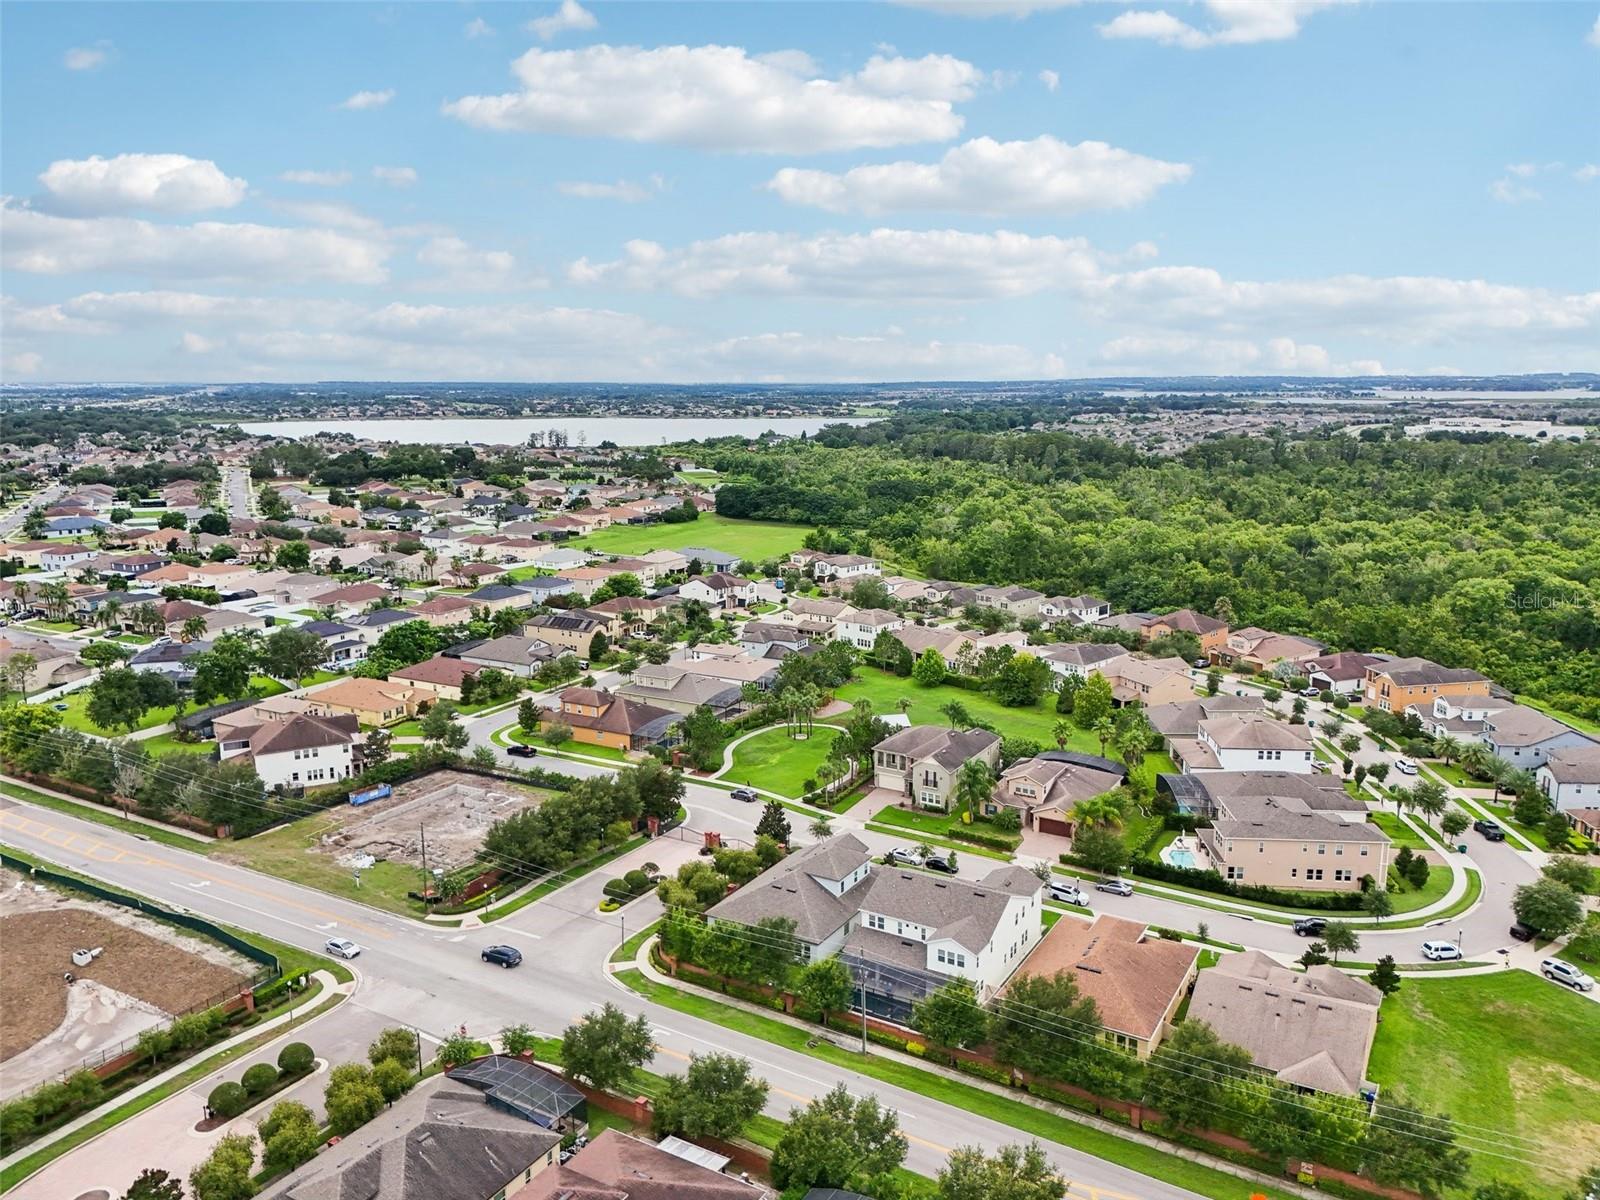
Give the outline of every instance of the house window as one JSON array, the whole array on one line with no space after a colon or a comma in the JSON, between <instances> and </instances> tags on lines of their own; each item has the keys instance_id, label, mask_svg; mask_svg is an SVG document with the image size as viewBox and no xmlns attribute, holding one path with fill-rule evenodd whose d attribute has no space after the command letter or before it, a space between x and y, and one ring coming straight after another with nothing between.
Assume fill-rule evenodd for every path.
<instances>
[{"instance_id":1,"label":"house window","mask_svg":"<svg viewBox=\"0 0 1600 1200\"><path fill-rule=\"evenodd\" d=\"M1336 882L1348 882L1352 880L1354 872L1350 869L1336 869L1334 877Z\"/></svg>"},{"instance_id":2,"label":"house window","mask_svg":"<svg viewBox=\"0 0 1600 1200\"><path fill-rule=\"evenodd\" d=\"M1308 881L1322 881L1324 873L1323 869L1319 868L1308 868L1306 877Z\"/></svg>"},{"instance_id":3,"label":"house window","mask_svg":"<svg viewBox=\"0 0 1600 1200\"><path fill-rule=\"evenodd\" d=\"M1317 855L1325 855L1326 851L1326 844L1318 844L1317 849Z\"/></svg>"},{"instance_id":4,"label":"house window","mask_svg":"<svg viewBox=\"0 0 1600 1200\"><path fill-rule=\"evenodd\" d=\"M884 930L886 926L885 918L879 914L868 914L867 923L870 928L878 930Z\"/></svg>"},{"instance_id":5,"label":"house window","mask_svg":"<svg viewBox=\"0 0 1600 1200\"><path fill-rule=\"evenodd\" d=\"M1225 877L1229 879L1241 879L1245 878L1245 872L1242 867L1228 866L1226 869L1226 873Z\"/></svg>"}]
</instances>

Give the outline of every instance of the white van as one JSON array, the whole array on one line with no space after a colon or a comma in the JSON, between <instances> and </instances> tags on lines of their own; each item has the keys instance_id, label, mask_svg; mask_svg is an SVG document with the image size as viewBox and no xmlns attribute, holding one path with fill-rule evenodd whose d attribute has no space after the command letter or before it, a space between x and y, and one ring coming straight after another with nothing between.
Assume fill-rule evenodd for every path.
<instances>
[{"instance_id":1,"label":"white van","mask_svg":"<svg viewBox=\"0 0 1600 1200\"><path fill-rule=\"evenodd\" d=\"M1451 942L1443 941L1427 941L1422 944L1422 952L1424 957L1432 961L1448 961L1461 960L1463 956L1461 951L1457 945Z\"/></svg>"}]
</instances>

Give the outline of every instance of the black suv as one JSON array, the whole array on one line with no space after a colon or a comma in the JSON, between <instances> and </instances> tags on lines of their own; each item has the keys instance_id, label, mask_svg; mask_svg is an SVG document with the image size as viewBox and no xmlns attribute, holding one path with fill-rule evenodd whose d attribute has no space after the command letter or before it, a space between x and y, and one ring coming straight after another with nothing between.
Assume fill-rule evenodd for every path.
<instances>
[{"instance_id":1,"label":"black suv","mask_svg":"<svg viewBox=\"0 0 1600 1200\"><path fill-rule=\"evenodd\" d=\"M482 961L499 965L506 969L518 966L522 961L522 953L517 949L507 945L493 945L484 949L481 953Z\"/></svg>"},{"instance_id":2,"label":"black suv","mask_svg":"<svg viewBox=\"0 0 1600 1200\"><path fill-rule=\"evenodd\" d=\"M536 748L530 745L520 744L513 744L507 747L507 753L512 756L529 758L537 756L537 752Z\"/></svg>"},{"instance_id":3,"label":"black suv","mask_svg":"<svg viewBox=\"0 0 1600 1200\"><path fill-rule=\"evenodd\" d=\"M1327 920L1320 917L1310 917L1295 920L1293 924L1293 932L1297 935L1304 937L1314 937L1322 935L1325 931L1327 926Z\"/></svg>"},{"instance_id":4,"label":"black suv","mask_svg":"<svg viewBox=\"0 0 1600 1200\"><path fill-rule=\"evenodd\" d=\"M1503 829L1497 822L1486 819L1479 819L1473 823L1473 828L1488 840L1494 842L1502 842L1507 839Z\"/></svg>"}]
</instances>

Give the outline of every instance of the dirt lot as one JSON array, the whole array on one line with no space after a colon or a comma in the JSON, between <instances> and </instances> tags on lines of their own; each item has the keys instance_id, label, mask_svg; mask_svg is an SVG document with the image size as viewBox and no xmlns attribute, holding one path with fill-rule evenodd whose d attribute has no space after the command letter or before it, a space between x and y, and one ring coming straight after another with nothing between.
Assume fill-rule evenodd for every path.
<instances>
[{"instance_id":1,"label":"dirt lot","mask_svg":"<svg viewBox=\"0 0 1600 1200\"><path fill-rule=\"evenodd\" d=\"M454 771L438 771L398 786L391 797L328 814L339 818L336 827L322 834L322 851L333 854L342 865L350 866L366 857L417 867L422 865L422 832L425 828L428 865L448 869L473 862L492 823L538 803L545 794L535 789Z\"/></svg>"},{"instance_id":2,"label":"dirt lot","mask_svg":"<svg viewBox=\"0 0 1600 1200\"><path fill-rule=\"evenodd\" d=\"M251 975L256 966L227 949L117 906L40 889L11 872L0 872L0 1061L8 1061L5 1092L22 1090L22 1076L46 1077L171 1015L224 992ZM74 967L70 957L73 949L98 947L105 951L87 967ZM70 970L79 981L69 987L62 976Z\"/></svg>"}]
</instances>

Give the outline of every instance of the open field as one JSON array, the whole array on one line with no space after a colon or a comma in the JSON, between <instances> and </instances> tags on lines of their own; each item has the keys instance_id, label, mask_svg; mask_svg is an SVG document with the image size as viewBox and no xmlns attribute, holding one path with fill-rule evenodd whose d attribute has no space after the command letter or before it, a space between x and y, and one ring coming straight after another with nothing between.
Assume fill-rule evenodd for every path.
<instances>
[{"instance_id":1,"label":"open field","mask_svg":"<svg viewBox=\"0 0 1600 1200\"><path fill-rule=\"evenodd\" d=\"M815 773L827 757L829 749L840 733L830 728L816 727L807 739L792 739L784 728L769 729L735 746L731 767L717 777L725 780L767 789L792 798L799 798L804 792L804 781L815 778Z\"/></svg>"},{"instance_id":2,"label":"open field","mask_svg":"<svg viewBox=\"0 0 1600 1200\"><path fill-rule=\"evenodd\" d=\"M0 881L0 1060L6 1061L4 1095L19 1093L78 1066L83 1060L200 1003L213 1000L254 974L257 967L219 945L178 931L120 906L31 887L20 875L4 871ZM70 954L78 948L104 951L87 966L73 966ZM64 975L70 971L76 978L69 986Z\"/></svg>"},{"instance_id":3,"label":"open field","mask_svg":"<svg viewBox=\"0 0 1600 1200\"><path fill-rule=\"evenodd\" d=\"M577 540L575 546L599 552L621 554L637 554L656 549L678 549L685 546L696 546L722 551L756 561L785 556L801 547L804 536L810 531L807 526L726 518L704 513L698 520L680 524L659 523L636 526L614 526Z\"/></svg>"},{"instance_id":4,"label":"open field","mask_svg":"<svg viewBox=\"0 0 1600 1200\"><path fill-rule=\"evenodd\" d=\"M59 712L66 727L102 737L122 736L126 732L122 729L110 730L95 724L86 713L90 689L82 688L71 693L59 702L68 706ZM177 713L171 705L148 710L133 728L134 732L173 722ZM283 683L265 676L256 675L251 679L251 691L256 698L262 699L289 691Z\"/></svg>"},{"instance_id":5,"label":"open field","mask_svg":"<svg viewBox=\"0 0 1600 1200\"><path fill-rule=\"evenodd\" d=\"M1563 1170L1544 1162L1532 1168L1482 1154L1473 1158L1476 1179L1505 1179L1553 1196L1595 1157L1577 1148L1600 1146L1600 1006L1526 972L1513 970L1498 974L1452 979L1407 979L1399 992L1384 1002L1368 1073L1391 1097L1400 1093L1475 1127L1507 1152L1496 1133L1552 1146L1541 1158L1567 1164Z\"/></svg>"},{"instance_id":6,"label":"open field","mask_svg":"<svg viewBox=\"0 0 1600 1200\"><path fill-rule=\"evenodd\" d=\"M216 847L213 855L330 893L405 914L421 911L421 904L408 897L423 884L422 837L426 833L427 867L449 870L472 863L492 822L538 802L548 793L518 785L450 772L437 772L399 786L391 797L361 806L343 806L312 815L243 840Z\"/></svg>"}]
</instances>

